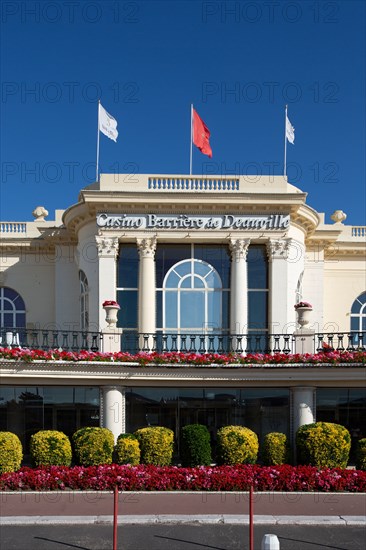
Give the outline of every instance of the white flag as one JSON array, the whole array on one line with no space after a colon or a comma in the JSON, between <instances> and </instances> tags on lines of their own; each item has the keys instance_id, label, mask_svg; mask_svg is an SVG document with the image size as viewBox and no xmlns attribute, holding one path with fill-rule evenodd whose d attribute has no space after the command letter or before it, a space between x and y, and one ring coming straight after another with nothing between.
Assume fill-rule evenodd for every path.
<instances>
[{"instance_id":1,"label":"white flag","mask_svg":"<svg viewBox=\"0 0 366 550\"><path fill-rule=\"evenodd\" d=\"M295 136L295 130L293 126L291 124L286 114L286 137L288 141L292 144L294 144Z\"/></svg>"},{"instance_id":2,"label":"white flag","mask_svg":"<svg viewBox=\"0 0 366 550\"><path fill-rule=\"evenodd\" d=\"M117 127L117 123L116 119L109 114L103 107L99 102L99 130L105 135L116 142L118 135Z\"/></svg>"}]
</instances>

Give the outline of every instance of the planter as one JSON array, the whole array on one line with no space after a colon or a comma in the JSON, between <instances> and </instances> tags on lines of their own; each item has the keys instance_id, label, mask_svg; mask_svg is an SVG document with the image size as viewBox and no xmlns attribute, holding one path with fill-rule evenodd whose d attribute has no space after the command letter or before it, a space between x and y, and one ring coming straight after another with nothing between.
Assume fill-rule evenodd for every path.
<instances>
[{"instance_id":1,"label":"planter","mask_svg":"<svg viewBox=\"0 0 366 550\"><path fill-rule=\"evenodd\" d=\"M115 328L117 323L118 312L120 308L118 305L109 306L107 305L103 307L106 313L106 321L109 327L111 328Z\"/></svg>"},{"instance_id":2,"label":"planter","mask_svg":"<svg viewBox=\"0 0 366 550\"><path fill-rule=\"evenodd\" d=\"M296 309L297 315L297 320L300 327L301 328L302 328L309 324L311 317L312 308L310 307L299 307Z\"/></svg>"}]
</instances>

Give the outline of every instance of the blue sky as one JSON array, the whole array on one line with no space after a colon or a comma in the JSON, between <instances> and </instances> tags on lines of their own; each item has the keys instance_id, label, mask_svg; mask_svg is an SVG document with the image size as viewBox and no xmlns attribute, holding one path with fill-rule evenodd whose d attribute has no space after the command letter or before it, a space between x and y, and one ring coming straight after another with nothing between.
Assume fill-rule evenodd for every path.
<instances>
[{"instance_id":1,"label":"blue sky","mask_svg":"<svg viewBox=\"0 0 366 550\"><path fill-rule=\"evenodd\" d=\"M77 1L72 2L3 1L1 5L2 29L1 79L1 220L32 220L34 206L44 205L53 217L55 208L65 208L77 201L78 191L95 180L98 95L104 107L118 120L119 137L116 144L101 134L100 145L101 172L189 173L190 107L191 101L211 131L212 160L194 150L193 173L252 174L283 174L284 136L284 109L287 102L289 119L295 128L295 144L287 146L288 180L308 193L308 204L325 213L327 223L334 209L343 209L348 215L347 224L366 225L365 171L365 3L361 1L192 1Z\"/></svg>"}]
</instances>

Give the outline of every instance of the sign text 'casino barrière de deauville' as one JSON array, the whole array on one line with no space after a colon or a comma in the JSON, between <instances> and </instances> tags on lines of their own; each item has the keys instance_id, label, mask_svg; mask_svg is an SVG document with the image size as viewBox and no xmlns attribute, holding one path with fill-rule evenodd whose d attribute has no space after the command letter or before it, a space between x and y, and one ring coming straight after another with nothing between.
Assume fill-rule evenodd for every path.
<instances>
[{"instance_id":1,"label":"sign text 'casino barri\u00e8re de deauville'","mask_svg":"<svg viewBox=\"0 0 366 550\"><path fill-rule=\"evenodd\" d=\"M283 230L289 227L290 220L289 215L276 214L260 215L250 215L240 216L228 214L226 215L191 215L181 214L177 215L141 214L115 214L101 213L97 215L97 226L103 228L130 230L158 229L163 230L202 230L206 229L215 230Z\"/></svg>"}]
</instances>

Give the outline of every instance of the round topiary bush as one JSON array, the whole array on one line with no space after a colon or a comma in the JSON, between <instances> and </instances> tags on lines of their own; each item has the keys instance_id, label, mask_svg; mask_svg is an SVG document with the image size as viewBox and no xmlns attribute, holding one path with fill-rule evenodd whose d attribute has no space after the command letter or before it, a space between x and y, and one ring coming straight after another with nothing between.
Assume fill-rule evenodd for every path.
<instances>
[{"instance_id":1,"label":"round topiary bush","mask_svg":"<svg viewBox=\"0 0 366 550\"><path fill-rule=\"evenodd\" d=\"M168 428L162 427L148 427L137 430L135 433L140 445L141 455L141 464L150 464L164 466L171 464L173 452L174 432Z\"/></svg>"},{"instance_id":2,"label":"round topiary bush","mask_svg":"<svg viewBox=\"0 0 366 550\"><path fill-rule=\"evenodd\" d=\"M21 462L23 458L23 452L22 445L17 435L10 432L2 431L0 434L0 474L12 472L16 471L20 468Z\"/></svg>"},{"instance_id":3,"label":"round topiary bush","mask_svg":"<svg viewBox=\"0 0 366 550\"><path fill-rule=\"evenodd\" d=\"M364 439L360 439L357 443L356 458L356 468L360 470L366 470L366 438L362 438Z\"/></svg>"},{"instance_id":4,"label":"round topiary bush","mask_svg":"<svg viewBox=\"0 0 366 550\"><path fill-rule=\"evenodd\" d=\"M138 439L134 434L120 434L118 437L116 446L115 451L115 459L118 464L126 464L137 465L140 463L140 459L141 453Z\"/></svg>"},{"instance_id":5,"label":"round topiary bush","mask_svg":"<svg viewBox=\"0 0 366 550\"><path fill-rule=\"evenodd\" d=\"M86 427L80 429L73 434L72 438L76 459L79 464L85 466L89 466L105 464L111 464L112 460L114 445L114 437L111 431L107 428L93 427Z\"/></svg>"},{"instance_id":6,"label":"round topiary bush","mask_svg":"<svg viewBox=\"0 0 366 550\"><path fill-rule=\"evenodd\" d=\"M50 430L41 430L31 436L30 443L30 450L32 463L36 466L70 466L72 459L72 450L69 438L62 432Z\"/></svg>"},{"instance_id":7,"label":"round topiary bush","mask_svg":"<svg viewBox=\"0 0 366 550\"><path fill-rule=\"evenodd\" d=\"M242 426L227 426L218 430L217 435L217 447L218 461L223 464L233 465L234 464L254 464L257 459L259 445L257 435L251 430Z\"/></svg>"},{"instance_id":8,"label":"round topiary bush","mask_svg":"<svg viewBox=\"0 0 366 550\"><path fill-rule=\"evenodd\" d=\"M290 448L287 436L283 433L275 432L266 434L264 437L262 457L264 465L270 466L275 465L289 464L290 460Z\"/></svg>"},{"instance_id":9,"label":"round topiary bush","mask_svg":"<svg viewBox=\"0 0 366 550\"><path fill-rule=\"evenodd\" d=\"M183 466L191 467L200 466L207 466L212 462L211 455L210 435L206 426L199 424L191 424L183 427L181 431L182 438L181 441L181 457Z\"/></svg>"},{"instance_id":10,"label":"round topiary bush","mask_svg":"<svg viewBox=\"0 0 366 550\"><path fill-rule=\"evenodd\" d=\"M302 426L298 430L296 434L296 442L298 462L300 464L310 465L318 467L341 468L346 468L348 461L351 444L351 439L350 434L346 428L338 424L323 422L318 422Z\"/></svg>"}]
</instances>

